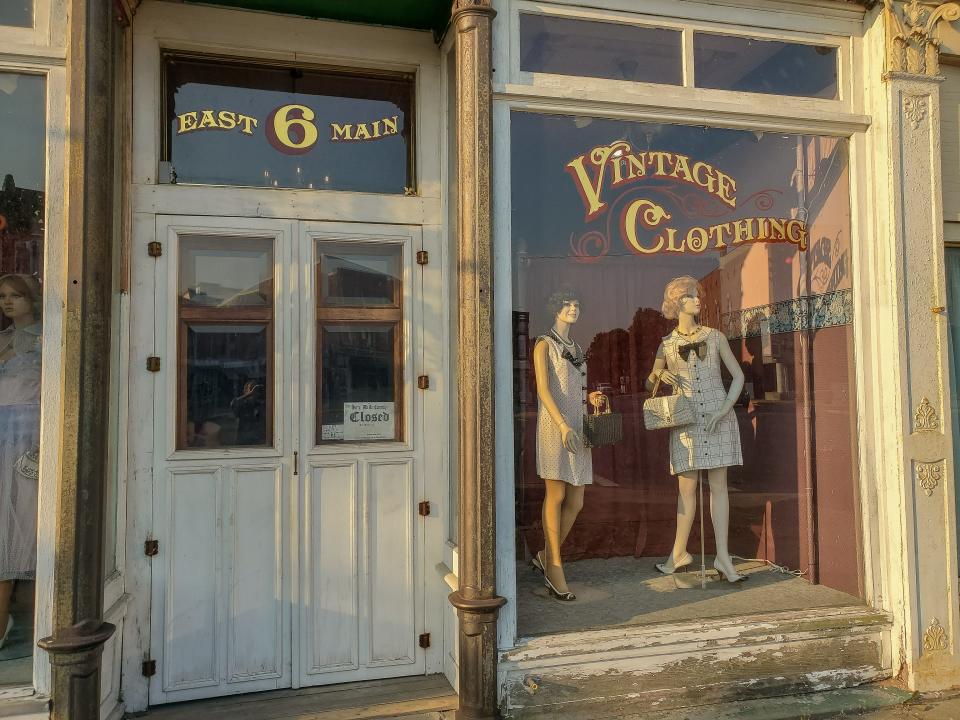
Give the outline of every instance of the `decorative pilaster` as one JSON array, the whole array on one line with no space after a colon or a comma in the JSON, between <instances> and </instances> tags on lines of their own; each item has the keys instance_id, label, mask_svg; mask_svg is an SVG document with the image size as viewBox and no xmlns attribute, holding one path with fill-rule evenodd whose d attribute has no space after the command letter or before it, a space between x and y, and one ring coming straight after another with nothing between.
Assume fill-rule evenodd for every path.
<instances>
[{"instance_id":1,"label":"decorative pilaster","mask_svg":"<svg viewBox=\"0 0 960 720\"><path fill-rule=\"evenodd\" d=\"M490 0L455 0L452 10L452 27L455 34L457 84L456 108L458 160L458 241L459 333L458 337L460 484L459 589L450 595L450 601L459 611L459 719L497 718L497 645L496 622L499 608L506 602L495 591L495 537L494 406L492 209L491 202L491 131L492 109L491 80L491 43L493 10Z\"/></svg>"},{"instance_id":2,"label":"decorative pilaster","mask_svg":"<svg viewBox=\"0 0 960 720\"><path fill-rule=\"evenodd\" d=\"M939 25L960 18L960 3L884 0L884 62L882 100L873 107L878 147L876 172L888 172L888 186L878 193L876 211L880 219L879 237L887 263L878 267L890 273L883 294L890 298L891 344L901 349L886 360L879 381L897 415L885 428L883 443L892 443L893 432L904 439L894 450L885 450L887 462L882 472L881 493L886 493L890 534L884 570L890 584L886 596L895 617L895 665L898 655L910 687L921 691L950 687L960 681L960 639L958 633L956 538L948 359L948 323L943 311L946 301L944 265L940 143L939 70Z\"/></svg>"},{"instance_id":3,"label":"decorative pilaster","mask_svg":"<svg viewBox=\"0 0 960 720\"><path fill-rule=\"evenodd\" d=\"M71 0L69 9L68 98L69 133L66 202L66 286L63 326L60 437L60 471L57 482L56 554L54 572L53 634L40 640L39 645L49 653L52 667L52 700L50 717L54 720L89 720L100 715L100 661L104 644L114 632L114 626L103 621L103 539L109 397L110 330L113 221L113 78L114 6L102 0Z\"/></svg>"}]
</instances>

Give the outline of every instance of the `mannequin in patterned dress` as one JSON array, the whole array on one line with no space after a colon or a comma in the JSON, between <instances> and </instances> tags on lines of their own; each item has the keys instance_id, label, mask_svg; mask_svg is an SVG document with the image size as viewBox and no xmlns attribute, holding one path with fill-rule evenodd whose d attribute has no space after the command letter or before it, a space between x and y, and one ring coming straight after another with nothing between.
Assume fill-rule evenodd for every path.
<instances>
[{"instance_id":1,"label":"mannequin in patterned dress","mask_svg":"<svg viewBox=\"0 0 960 720\"><path fill-rule=\"evenodd\" d=\"M710 488L710 508L716 543L715 569L731 583L746 579L737 572L728 550L729 504L727 482L727 467L742 464L739 430L733 407L743 387L743 373L723 333L699 324L702 289L696 279L685 275L670 281L665 289L662 310L664 317L678 320L678 327L663 339L647 382L648 390L652 388L658 378L687 396L694 410L695 421L689 425L671 429L670 446L671 472L678 477L679 491L675 542L670 556L655 567L668 575L693 562L687 545L696 514L696 490L700 471L707 471ZM733 378L729 390L724 389L720 372L721 361Z\"/></svg>"},{"instance_id":2,"label":"mannequin in patterned dress","mask_svg":"<svg viewBox=\"0 0 960 720\"><path fill-rule=\"evenodd\" d=\"M581 347L569 337L570 328L580 317L580 302L574 293L556 292L547 303L555 321L550 332L536 340L533 354L538 400L537 441L537 470L545 485L545 495L542 508L544 551L536 554L531 562L538 571L543 572L546 586L552 596L563 601L576 600L567 584L562 563L560 549L582 508L585 485L592 483L591 451L584 446L578 431L582 426L587 397L586 357ZM589 400L594 403L599 402L600 393L590 393Z\"/></svg>"},{"instance_id":3,"label":"mannequin in patterned dress","mask_svg":"<svg viewBox=\"0 0 960 720\"><path fill-rule=\"evenodd\" d=\"M15 581L31 581L35 577L38 481L36 470L39 429L41 353L41 291L36 279L25 275L6 275L0 278L0 312L13 323L0 333L0 648L10 635L13 623L9 610Z\"/></svg>"}]
</instances>

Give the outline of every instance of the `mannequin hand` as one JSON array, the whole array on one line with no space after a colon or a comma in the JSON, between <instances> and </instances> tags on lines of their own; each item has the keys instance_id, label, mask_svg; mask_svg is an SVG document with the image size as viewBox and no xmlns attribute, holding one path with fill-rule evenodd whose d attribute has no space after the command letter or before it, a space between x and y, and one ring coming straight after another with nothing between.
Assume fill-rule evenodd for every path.
<instances>
[{"instance_id":1,"label":"mannequin hand","mask_svg":"<svg viewBox=\"0 0 960 720\"><path fill-rule=\"evenodd\" d=\"M582 446L580 439L576 432L566 424L561 426L562 443L565 449L575 454L579 452Z\"/></svg>"},{"instance_id":2,"label":"mannequin hand","mask_svg":"<svg viewBox=\"0 0 960 720\"><path fill-rule=\"evenodd\" d=\"M680 379L675 375L669 371L664 369L665 370L660 371L659 376L662 382L676 387L677 386L681 385Z\"/></svg>"},{"instance_id":3,"label":"mannequin hand","mask_svg":"<svg viewBox=\"0 0 960 720\"><path fill-rule=\"evenodd\" d=\"M709 418L705 426L707 433L711 434L715 433L720 423L726 416L731 409L723 406Z\"/></svg>"}]
</instances>

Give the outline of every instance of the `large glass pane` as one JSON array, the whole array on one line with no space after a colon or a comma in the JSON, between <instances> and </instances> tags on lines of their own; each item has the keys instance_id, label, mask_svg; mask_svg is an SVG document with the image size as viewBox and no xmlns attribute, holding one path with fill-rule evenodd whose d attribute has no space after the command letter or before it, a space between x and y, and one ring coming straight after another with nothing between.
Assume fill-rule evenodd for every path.
<instances>
[{"instance_id":1,"label":"large glass pane","mask_svg":"<svg viewBox=\"0 0 960 720\"><path fill-rule=\"evenodd\" d=\"M236 307L267 306L273 303L273 263L271 239L224 237L189 237L182 240L178 295L183 306L219 308Z\"/></svg>"},{"instance_id":2,"label":"large glass pane","mask_svg":"<svg viewBox=\"0 0 960 720\"><path fill-rule=\"evenodd\" d=\"M948 314L950 341L950 397L953 425L954 469L960 467L960 395L957 382L960 377L960 247L947 247L945 251L945 270L947 286ZM960 493L955 493L957 517L960 517ZM957 547L958 561L960 561L960 546Z\"/></svg>"},{"instance_id":3,"label":"large glass pane","mask_svg":"<svg viewBox=\"0 0 960 720\"><path fill-rule=\"evenodd\" d=\"M34 5L33 0L3 0L0 3L0 26L33 27L33 13Z\"/></svg>"},{"instance_id":4,"label":"large glass pane","mask_svg":"<svg viewBox=\"0 0 960 720\"><path fill-rule=\"evenodd\" d=\"M233 446L267 446L272 444L272 396L270 362L272 355L272 345L269 328L262 324L234 324L230 325L187 323L184 330L186 347L184 382L185 386L181 448L211 448Z\"/></svg>"},{"instance_id":5,"label":"large glass pane","mask_svg":"<svg viewBox=\"0 0 960 720\"><path fill-rule=\"evenodd\" d=\"M318 443L398 440L402 438L402 416L399 391L402 385L400 371L399 324L321 324L318 331L319 351L318 386Z\"/></svg>"},{"instance_id":6,"label":"large glass pane","mask_svg":"<svg viewBox=\"0 0 960 720\"><path fill-rule=\"evenodd\" d=\"M320 304L325 306L362 307L399 307L401 282L400 272L401 258L401 247L381 244L366 246L360 243L319 242L317 248L319 263L318 269Z\"/></svg>"},{"instance_id":7,"label":"large glass pane","mask_svg":"<svg viewBox=\"0 0 960 720\"><path fill-rule=\"evenodd\" d=\"M520 67L522 71L676 85L682 84L682 56L680 31L615 23L588 21L525 13L520 13Z\"/></svg>"},{"instance_id":8,"label":"large glass pane","mask_svg":"<svg viewBox=\"0 0 960 720\"><path fill-rule=\"evenodd\" d=\"M725 35L694 33L695 86L699 87L726 90L833 99L838 98L838 48L831 46L809 45Z\"/></svg>"},{"instance_id":9,"label":"large glass pane","mask_svg":"<svg viewBox=\"0 0 960 720\"><path fill-rule=\"evenodd\" d=\"M41 365L42 357L42 264L45 233L45 79L40 76L0 72L0 264L0 451L0 685L30 683L32 676L32 656L34 644L34 585L37 548L37 519Z\"/></svg>"},{"instance_id":10,"label":"large glass pane","mask_svg":"<svg viewBox=\"0 0 960 720\"><path fill-rule=\"evenodd\" d=\"M517 112L511 118L512 172L513 371L517 521L518 630L522 635L861 603L853 319L848 146L846 139ZM661 397L675 384L690 409L682 427L654 430L644 411L660 369L667 371ZM583 447L585 415L597 410L613 413L588 422L614 428L591 449ZM530 565L542 566L558 591L576 593L577 603L552 602L542 573ZM701 549L706 555L708 594L698 589ZM698 482L703 479L705 533L700 535Z\"/></svg>"},{"instance_id":11,"label":"large glass pane","mask_svg":"<svg viewBox=\"0 0 960 720\"><path fill-rule=\"evenodd\" d=\"M171 176L161 180L188 183L356 191L399 194L411 192L415 183L412 164L413 112L413 75L311 69L167 55L164 62L166 87L165 120L166 131L164 159L171 161Z\"/></svg>"}]
</instances>

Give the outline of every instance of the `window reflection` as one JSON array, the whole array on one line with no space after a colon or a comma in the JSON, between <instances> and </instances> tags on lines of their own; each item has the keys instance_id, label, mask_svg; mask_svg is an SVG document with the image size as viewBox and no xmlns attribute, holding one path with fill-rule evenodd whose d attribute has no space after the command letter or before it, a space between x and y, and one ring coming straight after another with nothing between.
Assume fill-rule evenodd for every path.
<instances>
[{"instance_id":1,"label":"window reflection","mask_svg":"<svg viewBox=\"0 0 960 720\"><path fill-rule=\"evenodd\" d=\"M515 112L512 117L513 358L519 633L539 634L613 625L695 619L775 609L787 610L860 603L853 308L847 141L842 139ZM726 412L713 432L697 419L682 433L647 429L644 405L651 396L651 375L662 353L667 370L678 372L697 413ZM570 455L559 422L544 415L546 386L570 402L560 411L567 426L580 436L592 393L603 393L623 425L620 440ZM711 570L724 548L719 532L726 532L735 572L748 575L752 602L738 600L739 587ZM704 478L704 536L688 511L692 493L699 507L696 470L725 467L725 483ZM665 307L665 292L683 277L684 295L696 295L693 324ZM712 592L694 601L682 585L699 586L689 571L699 567L702 539ZM727 500L727 526L711 524L711 493ZM544 571L560 592L572 591L579 599L568 605L549 600ZM538 371L537 348L547 347L545 372ZM678 480L692 455L693 480ZM664 572L683 566L688 554L693 562L678 574ZM545 435L544 422L557 426Z\"/></svg>"},{"instance_id":2,"label":"window reflection","mask_svg":"<svg viewBox=\"0 0 960 720\"><path fill-rule=\"evenodd\" d=\"M676 85L682 84L681 31L643 27L625 24L579 20L527 13L520 13L520 67L522 71Z\"/></svg>"},{"instance_id":3,"label":"window reflection","mask_svg":"<svg viewBox=\"0 0 960 720\"><path fill-rule=\"evenodd\" d=\"M698 32L694 36L695 83L698 87L749 92L834 99L838 97L838 48L829 46L818 46Z\"/></svg>"},{"instance_id":4,"label":"window reflection","mask_svg":"<svg viewBox=\"0 0 960 720\"><path fill-rule=\"evenodd\" d=\"M0 662L1 683L28 683L32 675L34 592L39 474L40 387L42 359L41 286L44 237L45 111L45 80L40 76L0 73L0 264L0 452ZM19 24L30 5L4 3L0 13L0 23Z\"/></svg>"},{"instance_id":5,"label":"window reflection","mask_svg":"<svg viewBox=\"0 0 960 720\"><path fill-rule=\"evenodd\" d=\"M24 27L28 28L33 26L33 11L34 5L33 0L4 0L0 5L0 26L5 26Z\"/></svg>"}]
</instances>

